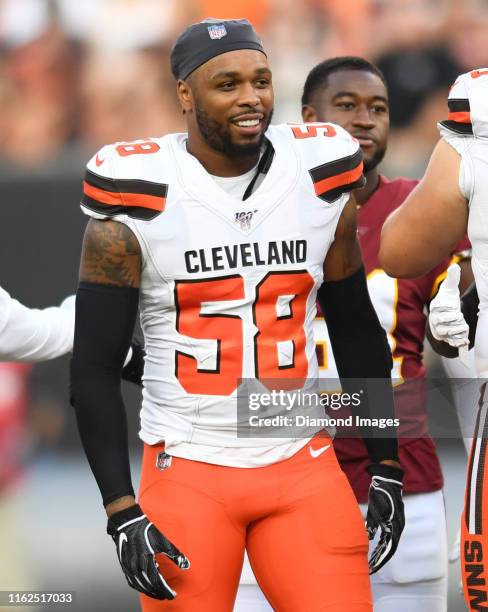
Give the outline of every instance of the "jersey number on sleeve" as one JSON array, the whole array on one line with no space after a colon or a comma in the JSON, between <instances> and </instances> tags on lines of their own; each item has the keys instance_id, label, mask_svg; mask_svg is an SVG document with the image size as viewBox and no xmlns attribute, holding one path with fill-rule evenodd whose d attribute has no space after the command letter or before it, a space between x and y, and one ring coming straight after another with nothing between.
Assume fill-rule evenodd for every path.
<instances>
[{"instance_id":1,"label":"jersey number on sleeve","mask_svg":"<svg viewBox=\"0 0 488 612\"><path fill-rule=\"evenodd\" d=\"M239 274L217 279L193 281L176 281L175 300L177 313L176 328L179 333L192 339L207 341L198 346L189 340L189 352L176 351L176 377L187 393L209 395L230 395L237 387L238 381L243 375L244 332L242 318L237 314L222 314L223 306L215 303L238 301L245 299L244 280ZM307 271L292 272L269 272L257 286L256 297L252 306L253 321L258 330L254 338L254 352L255 376L260 379L302 379L307 376L306 337L304 329L307 300L315 282Z\"/></svg>"},{"instance_id":2,"label":"jersey number on sleeve","mask_svg":"<svg viewBox=\"0 0 488 612\"><path fill-rule=\"evenodd\" d=\"M336 136L337 133L335 129L332 125L326 123L322 124L299 124L294 126L290 126L294 135L298 139L302 139L314 137L321 136L331 137Z\"/></svg>"},{"instance_id":3,"label":"jersey number on sleeve","mask_svg":"<svg viewBox=\"0 0 488 612\"><path fill-rule=\"evenodd\" d=\"M124 157L130 156L136 154L149 154L154 153L160 150L160 146L156 142L152 141L145 141L143 142L129 142L118 145L116 148L117 153L121 156Z\"/></svg>"}]
</instances>

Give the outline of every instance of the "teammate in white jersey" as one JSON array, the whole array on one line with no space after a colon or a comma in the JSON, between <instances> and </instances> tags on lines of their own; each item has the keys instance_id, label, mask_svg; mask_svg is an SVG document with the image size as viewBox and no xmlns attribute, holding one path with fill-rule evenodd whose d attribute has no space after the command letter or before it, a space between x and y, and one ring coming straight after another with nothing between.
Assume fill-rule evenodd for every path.
<instances>
[{"instance_id":1,"label":"teammate in white jersey","mask_svg":"<svg viewBox=\"0 0 488 612\"><path fill-rule=\"evenodd\" d=\"M445 255L467 230L472 246L472 264L479 300L479 312L475 343L475 359L478 376L483 383L488 374L488 212L486 204L488 194L488 69L476 69L459 76L451 89L448 100L449 112L448 119L439 124L441 139L434 151L424 177L403 205L388 219L383 228L380 259L388 274L403 277L416 276L430 269ZM461 528L462 532L461 552L465 599L470 610L479 610L484 608L488 599L485 559L488 512L486 493L486 416L487 403L483 384L477 425L469 463L465 505Z\"/></svg>"},{"instance_id":2,"label":"teammate in white jersey","mask_svg":"<svg viewBox=\"0 0 488 612\"><path fill-rule=\"evenodd\" d=\"M0 287L0 361L25 362L39 362L51 360L70 353L73 347L75 319L75 296L71 295L64 299L60 306L54 306L42 309L30 308L11 297L9 293ZM122 378L140 386L142 375L144 355L143 347L137 338L133 338L124 361L122 373Z\"/></svg>"},{"instance_id":3,"label":"teammate in white jersey","mask_svg":"<svg viewBox=\"0 0 488 612\"><path fill-rule=\"evenodd\" d=\"M338 465L329 436L321 424L313 425L305 437L289 431L242 437L237 399L245 378L260 392L257 408L260 412L272 391L299 389L318 376L313 331L316 296L328 318L338 369L346 388L357 389L347 378L382 378L360 403L358 415L371 418L393 418L388 343L370 301L356 237L355 204L348 192L362 184L362 163L358 143L342 129L329 123L269 127L273 106L271 73L263 47L249 22L208 20L185 29L172 50L172 64L180 103L187 120L188 133L106 146L87 164L82 209L92 217L85 233L78 291L71 389L81 437L109 517L108 531L116 543L119 559L129 584L140 591L144 611L232 610L245 548L261 588L275 610L371 611L366 535L352 491ZM394 427L380 431L362 428L372 463L368 469L372 477L367 523L370 538L380 529L380 542L370 561L371 572L381 568L395 551L403 526L402 479ZM121 360L132 332L139 303L146 355L140 437L145 443L139 505L135 501L128 458L124 409L119 388ZM318 406L312 416L324 415Z\"/></svg>"},{"instance_id":4,"label":"teammate in white jersey","mask_svg":"<svg viewBox=\"0 0 488 612\"><path fill-rule=\"evenodd\" d=\"M61 305L43 309L32 309L25 306L18 301L11 297L9 293L0 287L0 361L43 361L53 359L67 353L72 349L74 333L74 316L75 296L71 296L65 299Z\"/></svg>"}]
</instances>

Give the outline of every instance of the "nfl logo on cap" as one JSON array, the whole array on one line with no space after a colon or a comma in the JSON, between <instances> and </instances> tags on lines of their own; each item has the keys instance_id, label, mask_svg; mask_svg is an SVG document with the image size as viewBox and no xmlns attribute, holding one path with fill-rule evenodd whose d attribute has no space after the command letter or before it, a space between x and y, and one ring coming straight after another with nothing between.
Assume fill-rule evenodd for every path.
<instances>
[{"instance_id":1,"label":"nfl logo on cap","mask_svg":"<svg viewBox=\"0 0 488 612\"><path fill-rule=\"evenodd\" d=\"M216 24L218 25L214 25L208 26L208 30L210 38L216 40L220 39L227 35L227 32L224 24Z\"/></svg>"}]
</instances>

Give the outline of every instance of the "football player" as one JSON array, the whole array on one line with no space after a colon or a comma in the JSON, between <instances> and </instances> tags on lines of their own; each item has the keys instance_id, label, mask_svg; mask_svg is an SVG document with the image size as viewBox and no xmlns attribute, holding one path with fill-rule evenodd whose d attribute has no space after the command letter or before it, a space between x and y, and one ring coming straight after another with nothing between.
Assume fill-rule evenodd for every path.
<instances>
[{"instance_id":1,"label":"football player","mask_svg":"<svg viewBox=\"0 0 488 612\"><path fill-rule=\"evenodd\" d=\"M390 378L391 352L368 295L356 232L356 205L349 192L363 184L361 154L358 143L343 129L328 123L270 126L273 107L272 77L265 51L252 26L245 20L205 20L186 29L177 40L170 59L189 133L105 146L87 163L82 208L91 218L85 231L76 308L75 342L72 364L72 392L81 438L107 510L108 528L129 585L140 591L143 611L232 610L246 548L261 588L275 610L371 611L366 532L353 493L336 459L329 435L319 424L308 435L279 437L239 436L236 412L239 380L252 377L264 400L267 389L297 389L318 375L313 332L317 295L327 319L338 370L346 388L358 390L358 378L369 387L356 413L372 419L394 417ZM370 572L380 569L394 553L403 527L402 478L394 426L380 432L366 425L362 430L371 462L367 526L370 537L381 531L379 543L370 560ZM136 504L130 473L124 405L120 393L120 367L134 327L139 302L146 350L140 435L145 444L139 498ZM365 379L380 378L374 386Z\"/></svg>"},{"instance_id":2,"label":"football player","mask_svg":"<svg viewBox=\"0 0 488 612\"><path fill-rule=\"evenodd\" d=\"M488 242L486 198L488 191L488 111L486 103L488 96L488 69L476 69L459 76L450 91L448 101L448 119L439 123L441 138L434 150L424 177L402 206L389 217L382 231L380 259L384 268L389 274L406 278L424 273L439 262L467 230L472 246L472 262L479 302L479 311L475 341L475 363L481 386L480 407L469 464L464 513L461 522L461 557L465 599L469 610L480 610L486 607L488 596L485 559L488 514L485 491L486 457L486 403L484 382L488 374L488 323L487 246Z\"/></svg>"},{"instance_id":3,"label":"football player","mask_svg":"<svg viewBox=\"0 0 488 612\"><path fill-rule=\"evenodd\" d=\"M387 88L382 73L375 65L360 57L337 57L320 63L307 75L302 98L302 115L305 122L329 121L341 126L357 139L362 149L366 184L353 192L358 208L358 230L370 295L381 323L388 337L393 356L392 375L396 384L396 404L403 426L410 425L404 437L400 439L400 459L405 472L404 483L406 527L396 555L385 567L371 577L375 612L410 612L413 601L419 612L439 612L447 610L447 551L442 472L433 441L427 433L427 409L425 395L413 408L410 394L400 385L404 379L422 380L425 372L422 357L426 324L425 307L430 301L451 260L448 256L426 275L410 280L401 280L388 277L377 262L381 227L388 214L400 205L419 181L402 178L389 180L378 172L378 167L386 152L389 127L389 109ZM342 468L346 473L365 515L369 484L364 469L368 461L368 453L363 441L338 436L333 443ZM318 315L314 327L321 378L337 379L338 375L324 319ZM251 610L252 597L256 606L260 599L257 587L252 587L252 573L245 567L243 579L246 584L241 586L238 594L239 612ZM243 604L244 598L250 603L246 609Z\"/></svg>"}]
</instances>

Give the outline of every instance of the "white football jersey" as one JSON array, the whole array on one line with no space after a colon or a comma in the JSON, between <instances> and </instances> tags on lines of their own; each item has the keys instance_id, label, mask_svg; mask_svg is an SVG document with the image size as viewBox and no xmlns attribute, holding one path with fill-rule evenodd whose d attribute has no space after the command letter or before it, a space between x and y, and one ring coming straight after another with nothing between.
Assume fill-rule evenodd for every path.
<instances>
[{"instance_id":1,"label":"white football jersey","mask_svg":"<svg viewBox=\"0 0 488 612\"><path fill-rule=\"evenodd\" d=\"M271 126L266 134L276 153L263 182L246 201L239 200L226 193L186 149L187 134L174 134L131 143L120 143L102 148L89 162L84 184L83 211L96 218L112 218L127 225L140 241L143 263L140 293L141 325L144 333L146 350L140 437L150 445L165 440L167 453L207 462L248 467L265 464L288 457L308 441L286 438L237 437L237 394L240 379L277 380L286 388L296 380L316 379L318 372L313 333L316 293L323 280L323 264L349 191L363 184L361 154L358 143L343 129L327 124Z\"/></svg>"},{"instance_id":2,"label":"white football jersey","mask_svg":"<svg viewBox=\"0 0 488 612\"><path fill-rule=\"evenodd\" d=\"M458 152L461 158L459 186L469 205L468 235L472 245L472 265L480 301L478 324L475 345L475 353L478 376L488 378L488 68L470 71L458 77L450 92L448 100L449 112L448 119L439 124L441 136Z\"/></svg>"}]
</instances>

